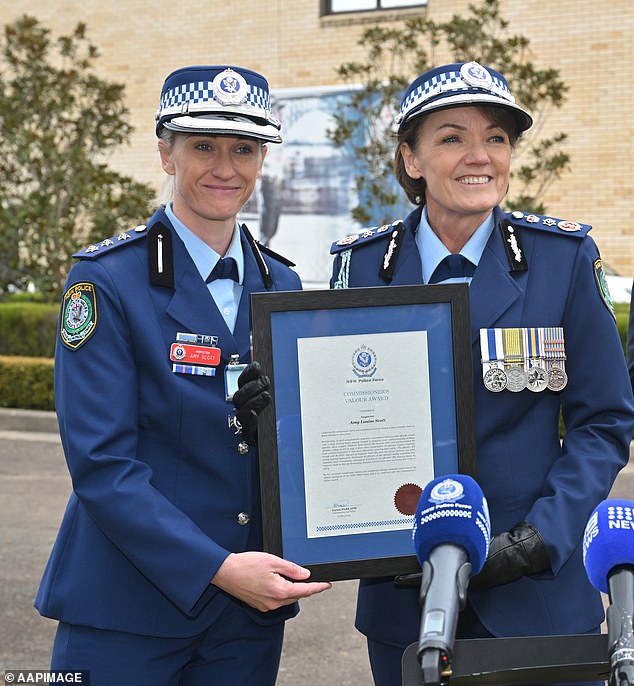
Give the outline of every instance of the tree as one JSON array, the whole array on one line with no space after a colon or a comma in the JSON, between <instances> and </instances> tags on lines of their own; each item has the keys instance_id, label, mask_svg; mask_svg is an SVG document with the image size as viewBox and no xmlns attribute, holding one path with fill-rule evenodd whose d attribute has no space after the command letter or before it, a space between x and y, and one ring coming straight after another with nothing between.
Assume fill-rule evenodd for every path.
<instances>
[{"instance_id":1,"label":"tree","mask_svg":"<svg viewBox=\"0 0 634 686\"><path fill-rule=\"evenodd\" d=\"M356 186L358 193L358 205L352 211L353 218L363 225L384 223L403 213L405 201L393 173L392 167L395 139L391 131L391 124L407 86L415 77L438 64L436 53L451 54L452 58L441 62L465 62L474 60L497 69L505 76L516 99L533 114L535 122L528 140L520 139L515 152L511 186L514 196L506 199L510 206L540 213L545 210L541 198L546 188L562 175L568 167L570 157L561 149L567 134L559 133L549 137L539 137L543 124L552 108L563 104L567 88L556 69L538 69L529 58L529 39L519 35L509 35L509 23L500 15L499 0L484 0L480 6L470 5L467 16L454 15L449 21L437 23L425 16L415 16L407 19L401 27L372 26L363 32L358 42L367 52L367 61L343 63L337 73L347 83L361 85L335 114L335 128L329 131L330 139L352 157L356 166Z\"/></svg>"},{"instance_id":2,"label":"tree","mask_svg":"<svg viewBox=\"0 0 634 686\"><path fill-rule=\"evenodd\" d=\"M48 31L35 18L25 15L5 27L0 56L0 248L3 258L0 268L0 294L11 288L23 289L32 284L49 298L58 298L74 252L87 242L125 230L147 216L154 193L151 188L109 168L107 158L112 149L128 141L133 128L126 120L128 113L123 101L125 86L100 80L95 71L95 62L99 56L97 48L88 41L85 24L79 23L70 35L61 36L52 44Z\"/></svg>"}]
</instances>

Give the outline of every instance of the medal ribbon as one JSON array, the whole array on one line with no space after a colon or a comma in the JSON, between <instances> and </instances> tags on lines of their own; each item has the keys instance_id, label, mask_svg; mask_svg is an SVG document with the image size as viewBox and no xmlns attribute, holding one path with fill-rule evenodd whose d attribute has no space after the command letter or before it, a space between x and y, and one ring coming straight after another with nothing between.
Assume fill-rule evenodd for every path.
<instances>
[{"instance_id":1,"label":"medal ribbon","mask_svg":"<svg viewBox=\"0 0 634 686\"><path fill-rule=\"evenodd\" d=\"M522 334L522 330L518 328L506 328L502 330L503 334L504 360L506 366L524 366L524 356Z\"/></svg>"},{"instance_id":2,"label":"medal ribbon","mask_svg":"<svg viewBox=\"0 0 634 686\"><path fill-rule=\"evenodd\" d=\"M544 349L548 370L553 366L557 366L563 370L565 369L565 358L566 360L565 349L563 327L546 327L544 337Z\"/></svg>"},{"instance_id":3,"label":"medal ribbon","mask_svg":"<svg viewBox=\"0 0 634 686\"><path fill-rule=\"evenodd\" d=\"M481 345L482 363L494 363L493 366L497 366L498 358L498 351L503 349L500 329L480 329L480 335Z\"/></svg>"},{"instance_id":4,"label":"medal ribbon","mask_svg":"<svg viewBox=\"0 0 634 686\"><path fill-rule=\"evenodd\" d=\"M506 375L498 357L498 351L503 352L502 329L480 329L481 356L483 379L485 387L490 391L495 392L501 392L506 386Z\"/></svg>"},{"instance_id":5,"label":"medal ribbon","mask_svg":"<svg viewBox=\"0 0 634 686\"><path fill-rule=\"evenodd\" d=\"M542 356L541 352L543 337L543 329L534 327L522 329L523 335L524 347L527 352L527 358L525 361L525 367L527 371L532 366L538 366Z\"/></svg>"}]
</instances>

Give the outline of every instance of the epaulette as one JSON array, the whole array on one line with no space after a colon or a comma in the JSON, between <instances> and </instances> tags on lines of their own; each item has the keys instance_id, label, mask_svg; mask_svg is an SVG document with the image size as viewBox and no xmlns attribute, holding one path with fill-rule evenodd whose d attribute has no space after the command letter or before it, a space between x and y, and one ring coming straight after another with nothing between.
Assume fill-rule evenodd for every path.
<instances>
[{"instance_id":1,"label":"epaulette","mask_svg":"<svg viewBox=\"0 0 634 686\"><path fill-rule=\"evenodd\" d=\"M330 250L331 255L342 251L364 245L379 238L391 237L391 231L396 225L401 223L400 219L391 224L387 224L382 226L362 229L355 233L348 235L332 244Z\"/></svg>"},{"instance_id":2,"label":"epaulette","mask_svg":"<svg viewBox=\"0 0 634 686\"><path fill-rule=\"evenodd\" d=\"M125 244L129 244L142 237L147 235L146 224L135 226L134 228L98 242L90 245L83 249L73 254L73 257L83 259L94 259Z\"/></svg>"},{"instance_id":3,"label":"epaulette","mask_svg":"<svg viewBox=\"0 0 634 686\"><path fill-rule=\"evenodd\" d=\"M593 226L581 223L573 221L559 219L549 216L543 216L530 213L525 213L517 210L505 214L507 218L514 226L545 230L557 234L563 234L579 238L584 238Z\"/></svg>"},{"instance_id":4,"label":"epaulette","mask_svg":"<svg viewBox=\"0 0 634 686\"><path fill-rule=\"evenodd\" d=\"M272 250L258 241L255 241L260 251L285 265L289 267L294 267L297 265L290 260Z\"/></svg>"}]
</instances>

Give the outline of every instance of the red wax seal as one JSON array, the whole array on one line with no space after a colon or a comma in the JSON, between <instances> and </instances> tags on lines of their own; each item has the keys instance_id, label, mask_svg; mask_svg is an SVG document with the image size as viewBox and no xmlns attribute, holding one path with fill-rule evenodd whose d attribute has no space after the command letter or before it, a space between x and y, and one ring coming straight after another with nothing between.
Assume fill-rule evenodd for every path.
<instances>
[{"instance_id":1,"label":"red wax seal","mask_svg":"<svg viewBox=\"0 0 634 686\"><path fill-rule=\"evenodd\" d=\"M422 488L415 484L409 483L401 486L397 489L394 498L394 503L397 510L402 514L408 516L414 515L422 492Z\"/></svg>"}]
</instances>

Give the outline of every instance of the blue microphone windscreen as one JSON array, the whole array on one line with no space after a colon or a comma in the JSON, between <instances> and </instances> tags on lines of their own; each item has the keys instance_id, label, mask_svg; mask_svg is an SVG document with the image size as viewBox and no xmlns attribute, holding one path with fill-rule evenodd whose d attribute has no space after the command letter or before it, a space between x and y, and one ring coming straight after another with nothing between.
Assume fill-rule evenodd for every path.
<instances>
[{"instance_id":1,"label":"blue microphone windscreen","mask_svg":"<svg viewBox=\"0 0 634 686\"><path fill-rule=\"evenodd\" d=\"M455 544L465 549L472 567L472 574L477 574L482 568L487 556L490 539L490 522L487 503L482 491L474 479L465 475L453 474L436 478L427 484L420 497L414 520L413 538L416 554L421 565L427 560L432 549L440 544Z\"/></svg>"},{"instance_id":2,"label":"blue microphone windscreen","mask_svg":"<svg viewBox=\"0 0 634 686\"><path fill-rule=\"evenodd\" d=\"M634 502L618 499L609 499L603 501L595 508L586 525L583 542L583 560L587 575L590 581L595 588L604 593L608 594L608 575L613 568L620 565L634 565Z\"/></svg>"}]
</instances>

